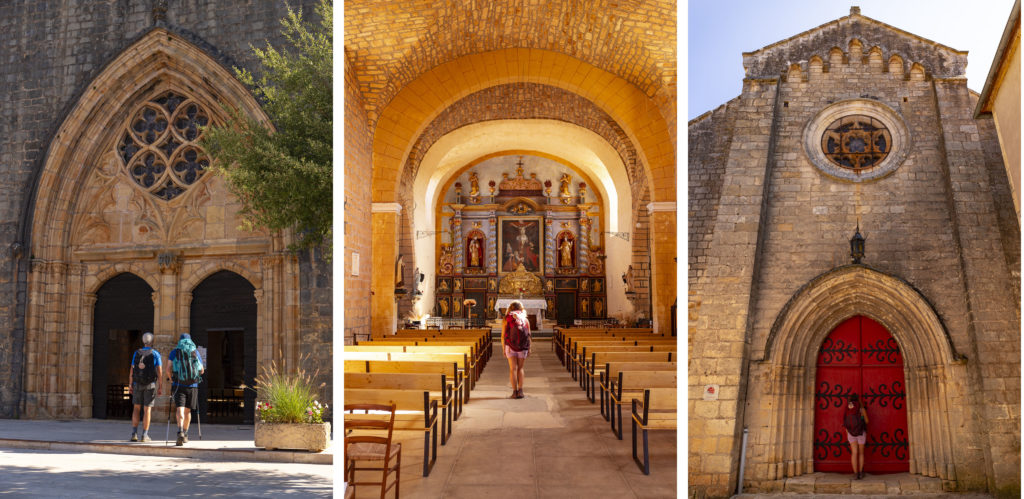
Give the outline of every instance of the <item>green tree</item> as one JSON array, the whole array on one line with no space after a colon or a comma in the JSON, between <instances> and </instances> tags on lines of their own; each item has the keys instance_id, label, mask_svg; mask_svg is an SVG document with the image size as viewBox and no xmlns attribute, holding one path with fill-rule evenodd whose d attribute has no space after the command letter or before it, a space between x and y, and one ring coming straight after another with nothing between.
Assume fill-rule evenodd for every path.
<instances>
[{"instance_id":1,"label":"green tree","mask_svg":"<svg viewBox=\"0 0 1024 499\"><path fill-rule=\"evenodd\" d=\"M289 8L287 17L280 22L288 48L279 50L269 44L263 49L251 47L263 66L263 74L257 79L249 70L235 68L236 76L251 90L270 118L276 130L272 130L235 108L226 107L230 120L222 126L210 126L201 142L214 160L214 169L226 177L232 191L243 203L241 214L247 226L279 230L294 228L297 238L291 249L301 249L319 246L330 240L332 223L332 8L330 0L322 0L316 9L319 23L307 25L303 20L301 10L296 12Z\"/></svg>"}]
</instances>

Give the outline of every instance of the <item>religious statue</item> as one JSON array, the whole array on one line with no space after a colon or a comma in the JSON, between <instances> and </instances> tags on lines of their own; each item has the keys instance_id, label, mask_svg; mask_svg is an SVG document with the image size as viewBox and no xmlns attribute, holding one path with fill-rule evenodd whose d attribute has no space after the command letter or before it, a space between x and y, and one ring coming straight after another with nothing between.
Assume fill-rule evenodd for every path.
<instances>
[{"instance_id":1,"label":"religious statue","mask_svg":"<svg viewBox=\"0 0 1024 499\"><path fill-rule=\"evenodd\" d=\"M481 250L481 246L479 237L475 237L470 240L468 247L469 249L469 267L482 267Z\"/></svg>"},{"instance_id":2,"label":"religious statue","mask_svg":"<svg viewBox=\"0 0 1024 499\"><path fill-rule=\"evenodd\" d=\"M470 183L470 188L469 197L476 197L480 195L479 186L479 181L476 172L471 172L469 177Z\"/></svg>"},{"instance_id":3,"label":"religious statue","mask_svg":"<svg viewBox=\"0 0 1024 499\"><path fill-rule=\"evenodd\" d=\"M545 287L546 291L551 292L555 291L554 290L554 282L552 279L548 279L545 284Z\"/></svg>"},{"instance_id":4,"label":"religious statue","mask_svg":"<svg viewBox=\"0 0 1024 499\"><path fill-rule=\"evenodd\" d=\"M563 238L559 247L560 255L560 266L565 267L572 267L572 253L573 243L571 237L567 236Z\"/></svg>"},{"instance_id":5,"label":"religious statue","mask_svg":"<svg viewBox=\"0 0 1024 499\"><path fill-rule=\"evenodd\" d=\"M458 293L462 291L462 280L460 279L455 279L454 282L454 292Z\"/></svg>"},{"instance_id":6,"label":"religious statue","mask_svg":"<svg viewBox=\"0 0 1024 499\"><path fill-rule=\"evenodd\" d=\"M488 290L492 292L496 291L496 279L490 278L492 279L488 279Z\"/></svg>"},{"instance_id":7,"label":"religious statue","mask_svg":"<svg viewBox=\"0 0 1024 499\"><path fill-rule=\"evenodd\" d=\"M450 290L447 279L443 279L439 281L438 291L441 292L446 292L450 291Z\"/></svg>"},{"instance_id":8,"label":"religious statue","mask_svg":"<svg viewBox=\"0 0 1024 499\"><path fill-rule=\"evenodd\" d=\"M439 301L439 305L441 313L440 315L443 317L448 315L448 304L447 299L443 299Z\"/></svg>"},{"instance_id":9,"label":"religious statue","mask_svg":"<svg viewBox=\"0 0 1024 499\"><path fill-rule=\"evenodd\" d=\"M581 292L588 292L589 282L587 279L581 279L580 284L580 288Z\"/></svg>"},{"instance_id":10,"label":"religious statue","mask_svg":"<svg viewBox=\"0 0 1024 499\"><path fill-rule=\"evenodd\" d=\"M571 182L571 178L569 174L564 174L560 179L560 190L559 188L560 197L565 198L571 197L569 190Z\"/></svg>"},{"instance_id":11,"label":"religious statue","mask_svg":"<svg viewBox=\"0 0 1024 499\"><path fill-rule=\"evenodd\" d=\"M624 283L626 293L634 293L634 282L633 269L632 265L629 265L626 272L622 274L622 279Z\"/></svg>"},{"instance_id":12,"label":"religious statue","mask_svg":"<svg viewBox=\"0 0 1024 499\"><path fill-rule=\"evenodd\" d=\"M603 305L602 300L598 299L595 299L594 302L593 306L594 312L595 317L599 317L602 315L603 309Z\"/></svg>"},{"instance_id":13,"label":"religious statue","mask_svg":"<svg viewBox=\"0 0 1024 499\"><path fill-rule=\"evenodd\" d=\"M404 261L404 255L400 255L396 262L395 269L395 287L400 288L404 286L404 270L405 266Z\"/></svg>"},{"instance_id":14,"label":"religious statue","mask_svg":"<svg viewBox=\"0 0 1024 499\"><path fill-rule=\"evenodd\" d=\"M587 315L589 302L588 298L585 297L581 299L580 305L580 309L582 317Z\"/></svg>"},{"instance_id":15,"label":"religious statue","mask_svg":"<svg viewBox=\"0 0 1024 499\"><path fill-rule=\"evenodd\" d=\"M453 310L453 316L457 316L461 315L461 305L462 307L460 300L455 299L457 300L453 300L452 306Z\"/></svg>"},{"instance_id":16,"label":"religious statue","mask_svg":"<svg viewBox=\"0 0 1024 499\"><path fill-rule=\"evenodd\" d=\"M549 297L546 299L547 303L547 314L551 314L553 315L555 310L554 299Z\"/></svg>"},{"instance_id":17,"label":"religious statue","mask_svg":"<svg viewBox=\"0 0 1024 499\"><path fill-rule=\"evenodd\" d=\"M492 296L491 298L488 298L487 310L489 311L494 309L494 306L495 300Z\"/></svg>"},{"instance_id":18,"label":"religious statue","mask_svg":"<svg viewBox=\"0 0 1024 499\"><path fill-rule=\"evenodd\" d=\"M602 284L600 279L598 279L594 281L593 290L593 292L597 293L601 293Z\"/></svg>"}]
</instances>

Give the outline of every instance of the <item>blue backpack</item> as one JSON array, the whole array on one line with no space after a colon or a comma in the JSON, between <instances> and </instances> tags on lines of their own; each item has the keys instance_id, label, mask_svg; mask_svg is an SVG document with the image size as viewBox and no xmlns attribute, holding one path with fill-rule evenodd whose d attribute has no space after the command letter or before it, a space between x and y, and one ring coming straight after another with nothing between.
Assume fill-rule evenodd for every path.
<instances>
[{"instance_id":1,"label":"blue backpack","mask_svg":"<svg viewBox=\"0 0 1024 499\"><path fill-rule=\"evenodd\" d=\"M178 342L176 349L178 352L174 357L172 364L173 375L177 384L182 385L190 385L197 384L201 382L202 363L193 341L189 339L183 339Z\"/></svg>"}]
</instances>

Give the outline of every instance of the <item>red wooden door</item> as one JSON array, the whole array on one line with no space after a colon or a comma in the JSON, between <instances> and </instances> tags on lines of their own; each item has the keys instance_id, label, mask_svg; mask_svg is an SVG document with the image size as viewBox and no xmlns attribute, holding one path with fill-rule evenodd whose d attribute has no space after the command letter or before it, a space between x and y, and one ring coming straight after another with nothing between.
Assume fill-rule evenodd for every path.
<instances>
[{"instance_id":1,"label":"red wooden door","mask_svg":"<svg viewBox=\"0 0 1024 499\"><path fill-rule=\"evenodd\" d=\"M869 419L865 457L864 471L871 473L896 473L909 471L909 455L903 361L897 342L883 326L867 317L855 316L836 327L823 342L818 354L815 389L815 425L814 432L815 471L851 473L850 448L842 421L849 395L853 393L859 394Z\"/></svg>"}]
</instances>

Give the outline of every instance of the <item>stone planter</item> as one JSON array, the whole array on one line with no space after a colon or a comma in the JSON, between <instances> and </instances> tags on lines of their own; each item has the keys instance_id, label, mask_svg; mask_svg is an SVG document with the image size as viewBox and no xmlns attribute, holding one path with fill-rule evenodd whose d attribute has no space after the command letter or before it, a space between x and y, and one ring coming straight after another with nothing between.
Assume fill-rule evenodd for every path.
<instances>
[{"instance_id":1,"label":"stone planter","mask_svg":"<svg viewBox=\"0 0 1024 499\"><path fill-rule=\"evenodd\" d=\"M282 449L293 450L305 450L315 452L320 452L327 448L330 440L330 423L317 424L313 423L267 423L255 422L254 446L272 450Z\"/></svg>"}]
</instances>

